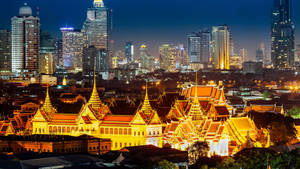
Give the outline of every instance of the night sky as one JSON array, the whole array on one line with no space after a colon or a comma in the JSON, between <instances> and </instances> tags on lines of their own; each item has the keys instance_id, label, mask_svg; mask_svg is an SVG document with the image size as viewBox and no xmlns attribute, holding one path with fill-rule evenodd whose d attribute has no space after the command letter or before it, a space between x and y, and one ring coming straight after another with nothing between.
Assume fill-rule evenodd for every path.
<instances>
[{"instance_id":1,"label":"night sky","mask_svg":"<svg viewBox=\"0 0 300 169\"><path fill-rule=\"evenodd\" d=\"M158 46L164 43L171 43L175 44L182 43L186 44L186 35L191 32L196 31L200 28L210 28L215 25L228 24L231 28L234 43L237 48L247 48L249 52L249 57L254 57L256 49L261 42L265 42L269 51L270 49L270 19L273 0L105 0L106 7L114 9L114 38L117 49L123 49L125 41L132 41L139 45L143 43L147 44L153 54L157 54ZM10 29L10 18L18 13L18 9L25 2L27 2L32 8L40 7L41 28L52 33L56 36L60 36L59 28L66 25L72 26L76 28L81 28L86 16L86 12L87 8L92 6L92 0L2 0L0 8L1 13L0 18L0 28ZM300 43L299 41L300 37L299 29L300 25L300 11L300 0L293 0L293 20L296 26L296 42Z\"/></svg>"}]
</instances>

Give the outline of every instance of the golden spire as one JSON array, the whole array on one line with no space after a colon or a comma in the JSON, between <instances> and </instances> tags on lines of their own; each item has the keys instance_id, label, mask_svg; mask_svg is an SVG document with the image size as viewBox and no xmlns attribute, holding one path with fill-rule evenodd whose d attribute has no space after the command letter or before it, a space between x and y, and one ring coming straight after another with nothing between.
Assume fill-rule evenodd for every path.
<instances>
[{"instance_id":1,"label":"golden spire","mask_svg":"<svg viewBox=\"0 0 300 169\"><path fill-rule=\"evenodd\" d=\"M65 75L63 79L62 85L65 86L67 85L67 81Z\"/></svg>"},{"instance_id":2,"label":"golden spire","mask_svg":"<svg viewBox=\"0 0 300 169\"><path fill-rule=\"evenodd\" d=\"M149 114L152 110L152 106L151 108L150 102L148 97L148 93L147 80L146 82L145 97L142 108L139 110L146 112L146 113L149 112Z\"/></svg>"},{"instance_id":3,"label":"golden spire","mask_svg":"<svg viewBox=\"0 0 300 169\"><path fill-rule=\"evenodd\" d=\"M92 108L97 109L99 109L101 104L101 101L98 94L96 85L96 81L95 70L94 71L94 76L93 89L90 99L88 103L88 104L92 105Z\"/></svg>"},{"instance_id":4,"label":"golden spire","mask_svg":"<svg viewBox=\"0 0 300 169\"><path fill-rule=\"evenodd\" d=\"M194 98L195 96L194 101L195 103L199 103L198 96L198 92L197 87L198 89L197 81L198 83L197 77L197 73L196 71L196 75L195 86L195 94Z\"/></svg>"},{"instance_id":5,"label":"golden spire","mask_svg":"<svg viewBox=\"0 0 300 169\"><path fill-rule=\"evenodd\" d=\"M49 88L47 87L46 97L42 108L45 112L50 113L52 112L54 108L53 107L51 103L51 102L49 94Z\"/></svg>"},{"instance_id":6,"label":"golden spire","mask_svg":"<svg viewBox=\"0 0 300 169\"><path fill-rule=\"evenodd\" d=\"M201 106L198 99L198 96L197 91L198 93L197 87L198 89L197 82L197 73L196 71L196 75L195 88L196 86L195 90L195 94L194 98L195 97L190 109L189 114L190 117L194 120L201 120L202 118L202 113Z\"/></svg>"}]
</instances>

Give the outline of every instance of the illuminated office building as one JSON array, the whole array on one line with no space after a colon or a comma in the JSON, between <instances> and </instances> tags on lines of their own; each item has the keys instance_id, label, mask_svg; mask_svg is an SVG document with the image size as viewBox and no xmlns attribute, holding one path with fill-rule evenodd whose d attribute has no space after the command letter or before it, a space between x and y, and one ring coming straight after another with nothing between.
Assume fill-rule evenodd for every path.
<instances>
[{"instance_id":1,"label":"illuminated office building","mask_svg":"<svg viewBox=\"0 0 300 169\"><path fill-rule=\"evenodd\" d=\"M53 74L54 72L54 60L53 53L43 53L41 54L40 55L39 65L40 73L43 74Z\"/></svg>"},{"instance_id":2,"label":"illuminated office building","mask_svg":"<svg viewBox=\"0 0 300 169\"><path fill-rule=\"evenodd\" d=\"M82 31L86 34L88 42L88 46L93 46L98 49L103 49L108 50L108 10L105 6L103 1L101 0L94 0L93 8L89 8L87 12L87 17L85 22L84 23Z\"/></svg>"},{"instance_id":3,"label":"illuminated office building","mask_svg":"<svg viewBox=\"0 0 300 169\"><path fill-rule=\"evenodd\" d=\"M263 64L266 58L265 47L264 43L261 43L260 46L256 51L256 62L263 62Z\"/></svg>"},{"instance_id":4,"label":"illuminated office building","mask_svg":"<svg viewBox=\"0 0 300 169\"><path fill-rule=\"evenodd\" d=\"M149 54L148 49L146 45L141 45L139 51L139 56L140 68L143 69L150 71L153 71L154 67L154 64L153 57Z\"/></svg>"},{"instance_id":5,"label":"illuminated office building","mask_svg":"<svg viewBox=\"0 0 300 169\"><path fill-rule=\"evenodd\" d=\"M10 71L11 67L11 33L7 30L0 30L0 71Z\"/></svg>"},{"instance_id":6,"label":"illuminated office building","mask_svg":"<svg viewBox=\"0 0 300 169\"><path fill-rule=\"evenodd\" d=\"M128 63L130 63L134 62L134 44L133 46L132 42L126 42L125 51L125 58L126 58Z\"/></svg>"},{"instance_id":7,"label":"illuminated office building","mask_svg":"<svg viewBox=\"0 0 300 169\"><path fill-rule=\"evenodd\" d=\"M294 67L294 54L295 50L294 45L295 34L294 25L291 19L291 6L292 8L291 0L274 0L274 4L272 12L271 37L271 44L272 42L271 50L271 54L272 64L275 69L290 69Z\"/></svg>"},{"instance_id":8,"label":"illuminated office building","mask_svg":"<svg viewBox=\"0 0 300 169\"><path fill-rule=\"evenodd\" d=\"M25 5L19 9L19 16L14 16L11 20L12 31L11 35L12 45L12 71L17 73L24 72L33 72L38 70L40 39L40 21L38 17L32 15L32 10L25 2Z\"/></svg>"},{"instance_id":9,"label":"illuminated office building","mask_svg":"<svg viewBox=\"0 0 300 169\"><path fill-rule=\"evenodd\" d=\"M163 45L159 47L159 54L160 68L166 71L172 72L176 71L176 47L174 45L168 44L163 44Z\"/></svg>"},{"instance_id":10,"label":"illuminated office building","mask_svg":"<svg viewBox=\"0 0 300 169\"><path fill-rule=\"evenodd\" d=\"M64 68L73 71L82 71L82 56L84 47L86 47L86 36L83 35L85 34L78 30L74 30L74 28L68 27L63 27L65 28L61 28L62 33L63 51L63 62Z\"/></svg>"},{"instance_id":11,"label":"illuminated office building","mask_svg":"<svg viewBox=\"0 0 300 169\"><path fill-rule=\"evenodd\" d=\"M185 67L189 65L189 61L188 56L186 49L185 49L183 44L178 44L180 45L176 46L176 69L179 69Z\"/></svg>"},{"instance_id":12,"label":"illuminated office building","mask_svg":"<svg viewBox=\"0 0 300 169\"><path fill-rule=\"evenodd\" d=\"M83 53L83 74L86 75L93 75L94 69L98 75L99 73L108 71L109 67L109 55L107 51L103 49L98 49L92 46L91 46L87 48L84 48Z\"/></svg>"},{"instance_id":13,"label":"illuminated office building","mask_svg":"<svg viewBox=\"0 0 300 169\"><path fill-rule=\"evenodd\" d=\"M230 48L230 36L229 27L226 25L222 26L216 26L212 28L212 56L213 64L215 69L226 70L228 70L230 66L229 62Z\"/></svg>"}]
</instances>

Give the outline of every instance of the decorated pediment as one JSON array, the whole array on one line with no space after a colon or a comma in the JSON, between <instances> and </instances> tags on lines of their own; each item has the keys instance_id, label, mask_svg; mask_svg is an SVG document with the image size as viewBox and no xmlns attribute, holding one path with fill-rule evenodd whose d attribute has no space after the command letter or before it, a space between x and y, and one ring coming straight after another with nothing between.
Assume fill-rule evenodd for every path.
<instances>
[{"instance_id":1,"label":"decorated pediment","mask_svg":"<svg viewBox=\"0 0 300 169\"><path fill-rule=\"evenodd\" d=\"M37 121L42 122L46 122L47 121L44 115L43 116L43 111L42 113L41 109L38 109L32 120L33 122Z\"/></svg>"}]
</instances>

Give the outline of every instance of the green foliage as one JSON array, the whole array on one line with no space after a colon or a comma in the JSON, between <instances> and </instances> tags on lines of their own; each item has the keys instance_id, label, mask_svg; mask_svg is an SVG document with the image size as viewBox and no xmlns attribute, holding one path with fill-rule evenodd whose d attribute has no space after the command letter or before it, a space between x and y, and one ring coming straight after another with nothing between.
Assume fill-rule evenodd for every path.
<instances>
[{"instance_id":1,"label":"green foliage","mask_svg":"<svg viewBox=\"0 0 300 169\"><path fill-rule=\"evenodd\" d=\"M268 91L266 89L263 93L263 96L264 100L268 100L266 99L272 94Z\"/></svg>"},{"instance_id":2,"label":"green foliage","mask_svg":"<svg viewBox=\"0 0 300 169\"><path fill-rule=\"evenodd\" d=\"M217 168L220 169L241 169L239 168L248 169L257 169L266 168L269 166L273 169L281 169L300 168L300 149L297 149L291 152L279 153L276 152L269 149L262 149L255 148L251 149L246 149L239 152L233 157L228 157L225 159L220 163L218 163Z\"/></svg>"},{"instance_id":3,"label":"green foliage","mask_svg":"<svg viewBox=\"0 0 300 169\"><path fill-rule=\"evenodd\" d=\"M161 160L163 161L158 162L157 167L159 169L178 169L178 166L174 164L173 163L166 160Z\"/></svg>"},{"instance_id":4,"label":"green foliage","mask_svg":"<svg viewBox=\"0 0 300 169\"><path fill-rule=\"evenodd\" d=\"M276 145L285 144L291 141L296 138L297 130L296 132L295 126L294 119L290 117L287 117L281 114L277 114L269 112L263 113L252 111L248 113L248 116L252 118L256 125L259 129L266 129L270 132L271 142Z\"/></svg>"},{"instance_id":5,"label":"green foliage","mask_svg":"<svg viewBox=\"0 0 300 169\"><path fill-rule=\"evenodd\" d=\"M285 125L283 123L277 122L272 122L268 128L268 129L270 133L271 141L276 145L282 145L287 143L296 138L296 129L290 129Z\"/></svg>"},{"instance_id":6,"label":"green foliage","mask_svg":"<svg viewBox=\"0 0 300 169\"><path fill-rule=\"evenodd\" d=\"M207 157L209 151L209 147L207 143L205 142L201 142L199 141L194 143L189 147L188 148L188 152L189 164L191 165L195 164L198 160L200 160L201 157Z\"/></svg>"},{"instance_id":7,"label":"green foliage","mask_svg":"<svg viewBox=\"0 0 300 169\"><path fill-rule=\"evenodd\" d=\"M287 115L292 117L296 119L299 119L300 117L300 107L294 106L294 107L290 109L287 113Z\"/></svg>"}]
</instances>

